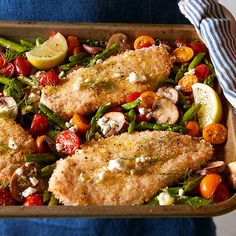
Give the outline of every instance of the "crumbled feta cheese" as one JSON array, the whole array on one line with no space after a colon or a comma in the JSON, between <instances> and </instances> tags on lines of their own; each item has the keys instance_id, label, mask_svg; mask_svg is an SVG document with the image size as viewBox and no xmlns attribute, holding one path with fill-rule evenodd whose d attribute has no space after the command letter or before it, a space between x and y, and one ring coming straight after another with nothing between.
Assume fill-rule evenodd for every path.
<instances>
[{"instance_id":1,"label":"crumbled feta cheese","mask_svg":"<svg viewBox=\"0 0 236 236\"><path fill-rule=\"evenodd\" d=\"M59 75L60 80L61 79L65 76L65 72L63 71L61 71Z\"/></svg>"},{"instance_id":2,"label":"crumbled feta cheese","mask_svg":"<svg viewBox=\"0 0 236 236\"><path fill-rule=\"evenodd\" d=\"M29 187L22 192L22 196L26 198L27 197L31 195L36 192L37 192L37 189L30 187Z\"/></svg>"},{"instance_id":3,"label":"crumbled feta cheese","mask_svg":"<svg viewBox=\"0 0 236 236\"><path fill-rule=\"evenodd\" d=\"M177 91L181 91L182 90L182 86L180 85L176 85L175 88Z\"/></svg>"},{"instance_id":4,"label":"crumbled feta cheese","mask_svg":"<svg viewBox=\"0 0 236 236\"><path fill-rule=\"evenodd\" d=\"M151 110L151 109L143 107L140 107L138 110L140 114L144 115L148 114Z\"/></svg>"},{"instance_id":5,"label":"crumbled feta cheese","mask_svg":"<svg viewBox=\"0 0 236 236\"><path fill-rule=\"evenodd\" d=\"M120 158L117 158L109 161L107 169L111 171L119 170L122 171L126 170L125 160L124 162L124 160Z\"/></svg>"},{"instance_id":6,"label":"crumbled feta cheese","mask_svg":"<svg viewBox=\"0 0 236 236\"><path fill-rule=\"evenodd\" d=\"M65 125L68 129L69 128L73 125L69 122L66 122Z\"/></svg>"},{"instance_id":7,"label":"crumbled feta cheese","mask_svg":"<svg viewBox=\"0 0 236 236\"><path fill-rule=\"evenodd\" d=\"M17 146L14 141L12 137L10 137L8 141L8 147L13 150L16 150L17 148Z\"/></svg>"},{"instance_id":8,"label":"crumbled feta cheese","mask_svg":"<svg viewBox=\"0 0 236 236\"><path fill-rule=\"evenodd\" d=\"M28 98L33 100L37 98L37 94L36 94L32 92L32 93L29 94Z\"/></svg>"},{"instance_id":9,"label":"crumbled feta cheese","mask_svg":"<svg viewBox=\"0 0 236 236\"><path fill-rule=\"evenodd\" d=\"M96 62L96 64L99 64L103 62L103 60L102 59L98 59Z\"/></svg>"},{"instance_id":10,"label":"crumbled feta cheese","mask_svg":"<svg viewBox=\"0 0 236 236\"><path fill-rule=\"evenodd\" d=\"M56 143L56 149L59 153L60 152L63 150L63 145L60 143Z\"/></svg>"},{"instance_id":11,"label":"crumbled feta cheese","mask_svg":"<svg viewBox=\"0 0 236 236\"><path fill-rule=\"evenodd\" d=\"M143 163L147 161L150 161L151 159L151 157L147 157L142 156L138 157L135 159L136 164L137 163L141 163L139 162Z\"/></svg>"},{"instance_id":12,"label":"crumbled feta cheese","mask_svg":"<svg viewBox=\"0 0 236 236\"><path fill-rule=\"evenodd\" d=\"M21 175L23 174L23 169L24 168L20 167L16 169L15 173L20 176Z\"/></svg>"},{"instance_id":13,"label":"crumbled feta cheese","mask_svg":"<svg viewBox=\"0 0 236 236\"><path fill-rule=\"evenodd\" d=\"M76 132L77 130L78 129L74 126L72 126L67 130L70 130L72 132Z\"/></svg>"},{"instance_id":14,"label":"crumbled feta cheese","mask_svg":"<svg viewBox=\"0 0 236 236\"><path fill-rule=\"evenodd\" d=\"M195 68L192 69L184 73L184 75L191 74L195 74Z\"/></svg>"},{"instance_id":15,"label":"crumbled feta cheese","mask_svg":"<svg viewBox=\"0 0 236 236\"><path fill-rule=\"evenodd\" d=\"M77 80L76 80L73 87L74 91L76 91L80 90L80 88L81 84L79 79Z\"/></svg>"},{"instance_id":16,"label":"crumbled feta cheese","mask_svg":"<svg viewBox=\"0 0 236 236\"><path fill-rule=\"evenodd\" d=\"M131 72L127 78L126 78L129 82L134 84L138 82L143 82L147 80L146 76L144 75L138 75L134 72Z\"/></svg>"},{"instance_id":17,"label":"crumbled feta cheese","mask_svg":"<svg viewBox=\"0 0 236 236\"><path fill-rule=\"evenodd\" d=\"M162 192L157 196L158 202L159 200L159 205L164 205L162 206L168 205L172 205L174 202L174 198L170 196L170 194L166 192Z\"/></svg>"},{"instance_id":18,"label":"crumbled feta cheese","mask_svg":"<svg viewBox=\"0 0 236 236\"><path fill-rule=\"evenodd\" d=\"M178 192L178 195L181 197L185 196L184 195L184 191L181 187Z\"/></svg>"},{"instance_id":19,"label":"crumbled feta cheese","mask_svg":"<svg viewBox=\"0 0 236 236\"><path fill-rule=\"evenodd\" d=\"M29 179L33 186L36 186L38 184L39 180L38 179L34 177L30 177Z\"/></svg>"},{"instance_id":20,"label":"crumbled feta cheese","mask_svg":"<svg viewBox=\"0 0 236 236\"><path fill-rule=\"evenodd\" d=\"M103 117L101 118L97 121L98 126L101 128L101 133L102 131L103 135L107 135L108 132L112 129L116 129L116 128L118 129L119 128L119 124L115 121L114 120ZM117 130L114 131L117 132Z\"/></svg>"}]
</instances>

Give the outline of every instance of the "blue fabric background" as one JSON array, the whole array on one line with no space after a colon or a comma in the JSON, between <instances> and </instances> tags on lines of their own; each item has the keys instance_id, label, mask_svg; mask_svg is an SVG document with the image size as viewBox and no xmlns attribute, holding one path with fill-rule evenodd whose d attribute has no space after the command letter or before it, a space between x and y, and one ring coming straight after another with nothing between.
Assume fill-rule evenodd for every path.
<instances>
[{"instance_id":1,"label":"blue fabric background","mask_svg":"<svg viewBox=\"0 0 236 236\"><path fill-rule=\"evenodd\" d=\"M30 20L53 21L82 22L105 22L160 23L189 23L179 11L176 0L81 0L0 0L0 20ZM138 235L183 236L199 236L204 235L208 236L215 235L215 227L211 219L174 218L138 219L70 219L4 219L0 220L0 235L7 236L38 236L49 235L62 236L67 235L72 236L77 235L81 235L85 236L89 235L110 235L114 236L118 235L127 236Z\"/></svg>"}]
</instances>

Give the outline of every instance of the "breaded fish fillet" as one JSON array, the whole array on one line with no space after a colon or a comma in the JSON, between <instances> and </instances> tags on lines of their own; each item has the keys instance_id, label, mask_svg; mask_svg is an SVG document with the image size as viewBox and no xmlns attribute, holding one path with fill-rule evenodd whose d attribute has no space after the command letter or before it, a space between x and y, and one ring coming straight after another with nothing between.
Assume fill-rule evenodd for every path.
<instances>
[{"instance_id":1,"label":"breaded fish fillet","mask_svg":"<svg viewBox=\"0 0 236 236\"><path fill-rule=\"evenodd\" d=\"M212 157L213 151L211 144L203 140L195 139L189 136L167 131L146 131L130 134L124 133L119 136L115 136L82 145L82 150L72 156L57 162L57 166L49 181L49 188L60 201L66 205L130 205L143 204L151 198L158 192L165 187L173 184L190 169L197 170Z\"/></svg>"},{"instance_id":2,"label":"breaded fish fillet","mask_svg":"<svg viewBox=\"0 0 236 236\"><path fill-rule=\"evenodd\" d=\"M16 124L14 120L7 118L9 119L0 118L0 187L8 183L14 171L20 166L24 163L24 155L32 153L34 150L34 142L32 137L25 131L23 129L20 125Z\"/></svg>"},{"instance_id":3,"label":"breaded fish fillet","mask_svg":"<svg viewBox=\"0 0 236 236\"><path fill-rule=\"evenodd\" d=\"M159 84L167 78L171 70L173 62L173 58L170 56L166 46L161 45L137 50L131 50L117 56L113 56L102 62L96 64L95 66L87 68L81 68L69 74L66 79L62 81L59 85L52 87L48 86L42 90L41 101L44 104L52 110L63 119L66 120L70 119L74 113L78 113L82 115L90 113L102 106L108 103L116 104L120 104L124 103L126 96L134 92L142 92L148 90L155 90Z\"/></svg>"}]
</instances>

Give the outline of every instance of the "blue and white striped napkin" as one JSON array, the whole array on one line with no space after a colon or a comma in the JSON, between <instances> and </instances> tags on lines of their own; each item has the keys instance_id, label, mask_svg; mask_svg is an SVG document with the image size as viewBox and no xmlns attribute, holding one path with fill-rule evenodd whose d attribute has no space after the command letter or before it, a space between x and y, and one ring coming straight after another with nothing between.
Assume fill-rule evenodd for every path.
<instances>
[{"instance_id":1,"label":"blue and white striped napkin","mask_svg":"<svg viewBox=\"0 0 236 236\"><path fill-rule=\"evenodd\" d=\"M181 12L184 14L195 27L200 37L206 45L209 51L210 56L215 69L218 80L223 90L225 96L234 108L236 111L236 23L234 18L230 12L224 7L218 3L214 0L181 0L178 4Z\"/></svg>"}]
</instances>

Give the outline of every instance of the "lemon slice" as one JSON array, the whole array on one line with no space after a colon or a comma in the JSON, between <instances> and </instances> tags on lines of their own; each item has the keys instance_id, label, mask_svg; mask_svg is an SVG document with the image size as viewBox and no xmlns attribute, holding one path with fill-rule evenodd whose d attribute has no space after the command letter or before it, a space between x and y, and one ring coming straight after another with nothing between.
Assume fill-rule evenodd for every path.
<instances>
[{"instance_id":1,"label":"lemon slice","mask_svg":"<svg viewBox=\"0 0 236 236\"><path fill-rule=\"evenodd\" d=\"M209 124L220 122L222 118L223 113L222 109L222 105L219 97L215 90L213 89L209 86L202 83L196 83L192 85L192 86L194 101L197 104L201 104L201 107L197 113L200 127L203 128Z\"/></svg>"},{"instance_id":2,"label":"lemon slice","mask_svg":"<svg viewBox=\"0 0 236 236\"><path fill-rule=\"evenodd\" d=\"M28 60L32 65L38 69L42 70L46 70L54 67L58 65L63 62L67 54L68 47L67 42L63 35L61 33L57 33L57 34L50 38L41 45L35 47L31 50L28 52L26 52L26 56Z\"/></svg>"}]
</instances>

